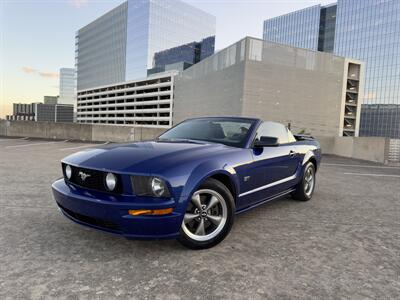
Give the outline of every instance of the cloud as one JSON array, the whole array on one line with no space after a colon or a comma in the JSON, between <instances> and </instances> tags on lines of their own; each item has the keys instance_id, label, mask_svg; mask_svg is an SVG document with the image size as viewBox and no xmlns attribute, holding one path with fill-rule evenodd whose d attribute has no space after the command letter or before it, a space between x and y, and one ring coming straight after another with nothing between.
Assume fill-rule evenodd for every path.
<instances>
[{"instance_id":1,"label":"cloud","mask_svg":"<svg viewBox=\"0 0 400 300\"><path fill-rule=\"evenodd\" d=\"M28 66L24 66L21 68L22 72L29 74L36 75L37 75L43 78L50 79L55 79L59 77L59 74L57 73L49 72L38 70Z\"/></svg>"},{"instance_id":2,"label":"cloud","mask_svg":"<svg viewBox=\"0 0 400 300\"><path fill-rule=\"evenodd\" d=\"M80 8L81 8L87 5L88 4L88 0L70 0L68 1L70 5L74 6L74 7L79 9Z\"/></svg>"},{"instance_id":3,"label":"cloud","mask_svg":"<svg viewBox=\"0 0 400 300\"><path fill-rule=\"evenodd\" d=\"M35 73L38 71L32 68L27 66L23 66L22 69L22 71L29 74Z\"/></svg>"},{"instance_id":4,"label":"cloud","mask_svg":"<svg viewBox=\"0 0 400 300\"><path fill-rule=\"evenodd\" d=\"M58 78L59 76L59 74L58 73L44 72L38 72L39 76L46 78Z\"/></svg>"}]
</instances>

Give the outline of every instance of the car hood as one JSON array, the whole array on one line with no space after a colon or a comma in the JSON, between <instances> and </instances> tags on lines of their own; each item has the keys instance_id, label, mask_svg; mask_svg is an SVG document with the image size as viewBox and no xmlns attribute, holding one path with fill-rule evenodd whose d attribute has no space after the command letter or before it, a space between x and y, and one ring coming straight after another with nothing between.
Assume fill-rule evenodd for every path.
<instances>
[{"instance_id":1,"label":"car hood","mask_svg":"<svg viewBox=\"0 0 400 300\"><path fill-rule=\"evenodd\" d=\"M166 168L189 161L195 161L224 150L235 149L221 144L207 143L161 142L150 141L152 142L141 142L125 144L115 144L82 151L71 155L63 159L65 163L86 168L125 173L133 172L140 173L153 173Z\"/></svg>"}]
</instances>

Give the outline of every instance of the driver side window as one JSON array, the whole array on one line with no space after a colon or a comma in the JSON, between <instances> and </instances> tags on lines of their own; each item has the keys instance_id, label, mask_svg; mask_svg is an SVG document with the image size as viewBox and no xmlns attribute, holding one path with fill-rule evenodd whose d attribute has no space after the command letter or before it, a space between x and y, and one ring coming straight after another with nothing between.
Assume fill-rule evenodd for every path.
<instances>
[{"instance_id":1,"label":"driver side window","mask_svg":"<svg viewBox=\"0 0 400 300\"><path fill-rule=\"evenodd\" d=\"M256 138L254 139L258 140L262 136L274 137L278 138L278 143L280 144L284 144L289 143L289 139L288 132L285 126L279 123L267 121L268 122L263 122L259 127L256 134Z\"/></svg>"}]
</instances>

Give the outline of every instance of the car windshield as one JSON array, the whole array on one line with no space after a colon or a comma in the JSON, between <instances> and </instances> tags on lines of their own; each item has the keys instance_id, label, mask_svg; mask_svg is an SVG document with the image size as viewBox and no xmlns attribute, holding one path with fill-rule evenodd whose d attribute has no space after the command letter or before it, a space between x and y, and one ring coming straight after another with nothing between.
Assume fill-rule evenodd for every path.
<instances>
[{"instance_id":1,"label":"car windshield","mask_svg":"<svg viewBox=\"0 0 400 300\"><path fill-rule=\"evenodd\" d=\"M244 147L250 133L250 128L256 121L249 119L221 118L206 118L202 119L193 119L185 121L172 128L157 138L160 141L188 141L186 142L195 141L202 141L219 143L234 147Z\"/></svg>"}]
</instances>

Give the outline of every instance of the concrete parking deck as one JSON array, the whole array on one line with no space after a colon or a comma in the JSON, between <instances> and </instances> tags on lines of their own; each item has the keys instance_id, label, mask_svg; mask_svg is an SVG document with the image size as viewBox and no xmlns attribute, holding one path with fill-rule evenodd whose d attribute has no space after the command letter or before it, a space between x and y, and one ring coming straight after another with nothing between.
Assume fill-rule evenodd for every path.
<instances>
[{"instance_id":1,"label":"concrete parking deck","mask_svg":"<svg viewBox=\"0 0 400 300\"><path fill-rule=\"evenodd\" d=\"M0 299L82 298L87 299L134 298L141 299L152 298L166 299L189 298L284 299L293 298L316 299L351 298L400 299L400 168L396 168L335 157L325 157L317 178L318 182L314 197L310 202L297 202L287 198L271 202L237 217L233 230L224 242L210 250L196 251L187 250L174 241L131 241L77 225L60 215L52 198L50 183L61 175L59 159L69 154L96 145L71 142L0 138Z\"/></svg>"}]
</instances>

